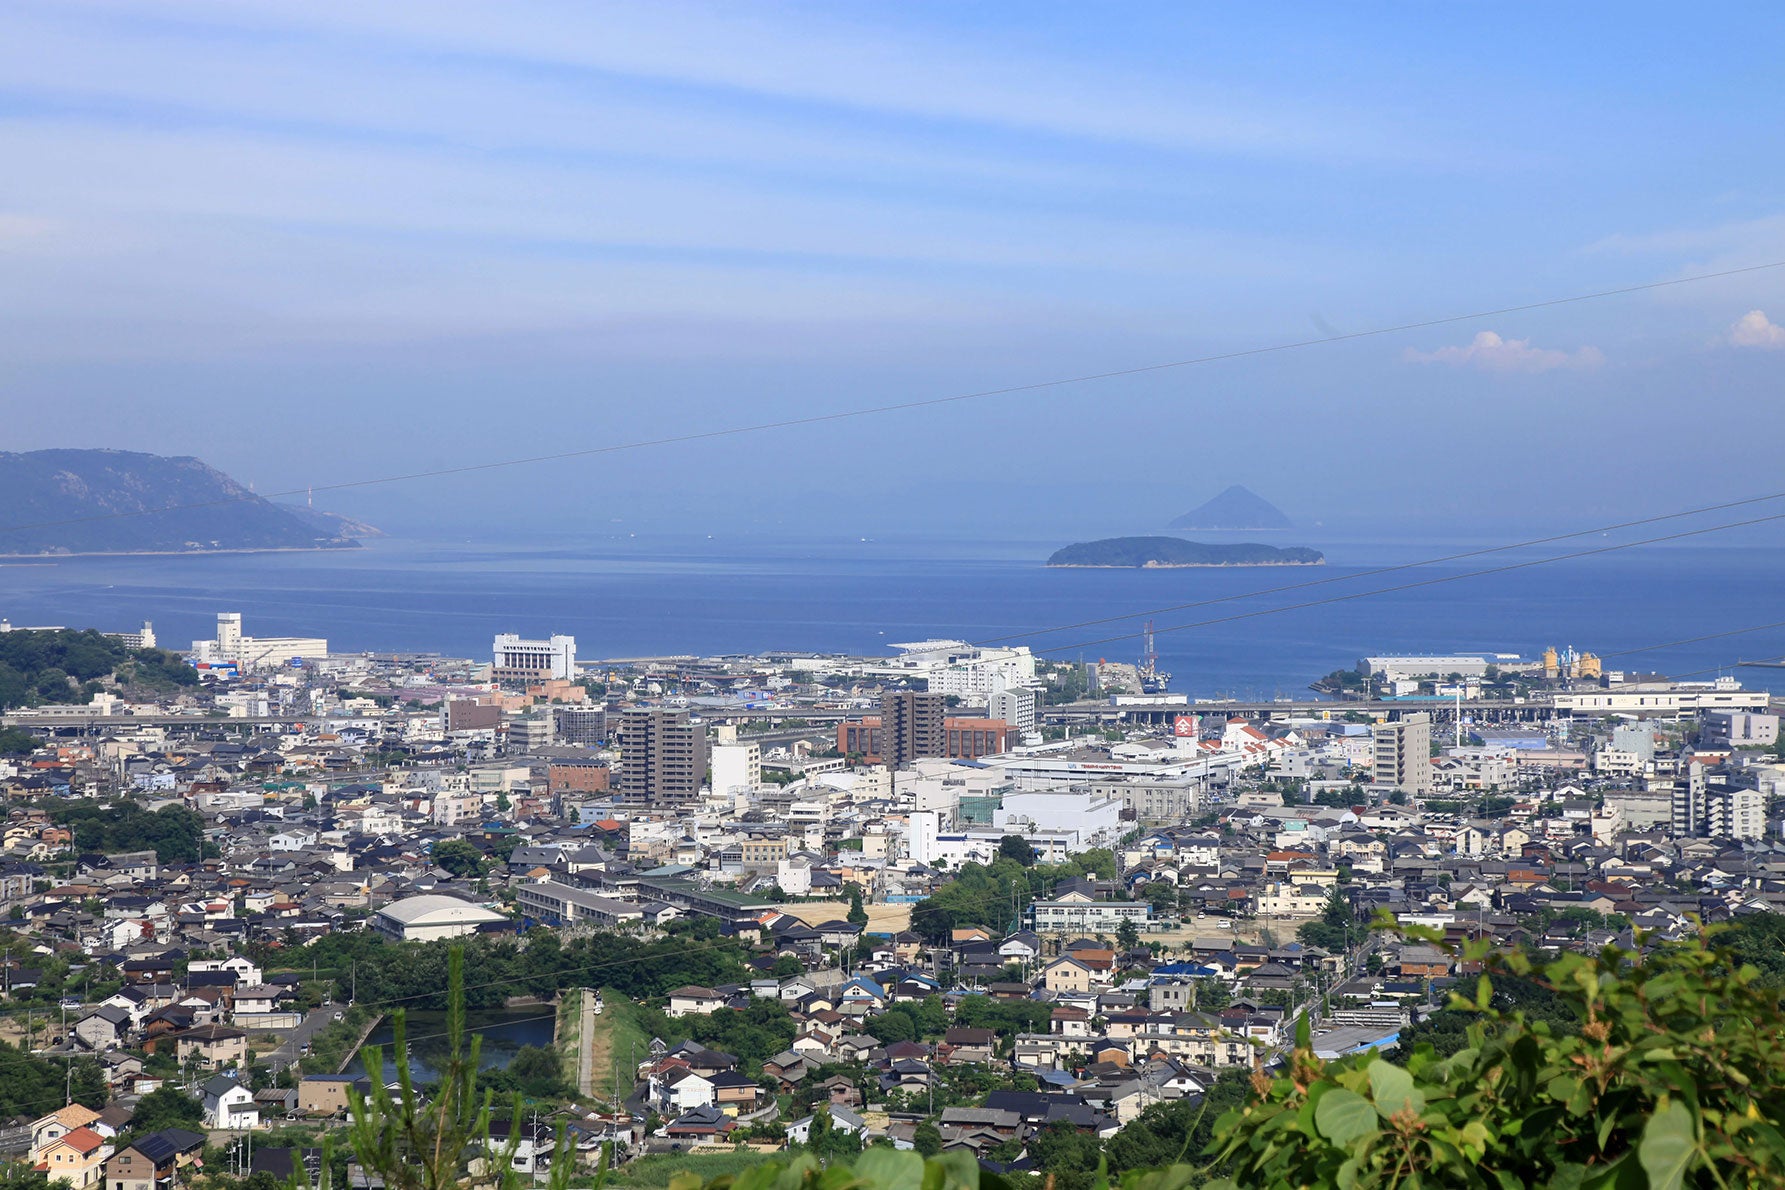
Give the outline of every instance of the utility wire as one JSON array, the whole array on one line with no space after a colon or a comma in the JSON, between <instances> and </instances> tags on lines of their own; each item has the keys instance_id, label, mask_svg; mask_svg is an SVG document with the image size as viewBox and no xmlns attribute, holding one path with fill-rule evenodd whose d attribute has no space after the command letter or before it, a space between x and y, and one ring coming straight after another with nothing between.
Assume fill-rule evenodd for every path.
<instances>
[{"instance_id":1,"label":"utility wire","mask_svg":"<svg viewBox=\"0 0 1785 1190\"><path fill-rule=\"evenodd\" d=\"M1785 621L1775 621L1770 623L1729 630L1642 647L1622 650L1600 654L1601 658L1624 656L1640 653L1657 651L1675 647L1785 627Z\"/></svg>"},{"instance_id":2,"label":"utility wire","mask_svg":"<svg viewBox=\"0 0 1785 1190\"><path fill-rule=\"evenodd\" d=\"M1767 502L1785 498L1785 491L1632 520L1572 532L1434 557L1417 561L1227 595L1211 597L1195 601L987 638L975 644L990 646L1006 641L1032 639L1039 636L1214 605L1380 576L1440 564L1549 544Z\"/></svg>"},{"instance_id":3,"label":"utility wire","mask_svg":"<svg viewBox=\"0 0 1785 1190\"><path fill-rule=\"evenodd\" d=\"M0 534L250 502L265 498L289 497L482 472L858 419L1174 370L1403 333L1469 321L1641 293L1782 268L1785 260L1746 266L1372 328L1364 330L1282 342L1158 363L947 395L659 437L497 461L453 466L275 491L264 496L253 494L155 508L1 526Z\"/></svg>"}]
</instances>

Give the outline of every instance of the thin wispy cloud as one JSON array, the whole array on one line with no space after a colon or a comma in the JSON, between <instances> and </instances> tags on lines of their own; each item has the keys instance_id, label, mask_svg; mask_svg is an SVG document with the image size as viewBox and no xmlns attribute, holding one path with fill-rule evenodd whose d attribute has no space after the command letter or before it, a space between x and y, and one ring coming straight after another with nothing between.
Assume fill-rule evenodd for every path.
<instances>
[{"instance_id":1,"label":"thin wispy cloud","mask_svg":"<svg viewBox=\"0 0 1785 1190\"><path fill-rule=\"evenodd\" d=\"M1727 335L1727 343L1740 348L1785 349L1785 328L1773 323L1761 309L1754 309L1745 314L1733 324Z\"/></svg>"},{"instance_id":2,"label":"thin wispy cloud","mask_svg":"<svg viewBox=\"0 0 1785 1190\"><path fill-rule=\"evenodd\" d=\"M744 6L696 3L519 3L504 5L500 21L481 3L458 0L395 0L372 6L323 0L299 5L199 3L111 4L112 11L139 14L146 8L184 21L201 12L221 28L427 48L515 68L558 68L699 90L736 105L752 98L817 104L854 113L909 117L1123 143L1332 160L1358 154L1405 159L1421 154L1387 119L1348 113L1341 104L1286 101L1275 89L1222 85L1212 70L1191 78L1173 70L1108 70L1082 52L1050 55L1005 38L961 37L955 29L923 29L921 20L889 21L890 10Z\"/></svg>"},{"instance_id":3,"label":"thin wispy cloud","mask_svg":"<svg viewBox=\"0 0 1785 1190\"><path fill-rule=\"evenodd\" d=\"M1407 348L1403 354L1404 360L1414 363L1447 365L1501 373L1538 373L1561 369L1592 368L1604 363L1604 355L1597 347L1584 346L1572 351L1534 346L1529 339L1508 339L1493 331L1480 331L1468 344L1447 346L1428 352Z\"/></svg>"}]
</instances>

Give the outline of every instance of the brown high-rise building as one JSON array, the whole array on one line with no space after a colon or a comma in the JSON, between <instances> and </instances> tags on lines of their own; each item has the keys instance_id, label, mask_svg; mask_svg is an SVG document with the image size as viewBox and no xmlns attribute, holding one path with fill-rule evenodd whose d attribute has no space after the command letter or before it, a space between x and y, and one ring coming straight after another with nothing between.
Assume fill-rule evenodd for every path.
<instances>
[{"instance_id":1,"label":"brown high-rise building","mask_svg":"<svg viewBox=\"0 0 1785 1190\"><path fill-rule=\"evenodd\" d=\"M945 754L945 699L940 693L907 691L885 694L880 705L884 762L895 770L905 766L918 757L939 757Z\"/></svg>"},{"instance_id":2,"label":"brown high-rise building","mask_svg":"<svg viewBox=\"0 0 1785 1190\"><path fill-rule=\"evenodd\" d=\"M969 759L1006 752L1019 739L1019 735L1002 719L952 717L944 720L945 742L944 755L950 758Z\"/></svg>"},{"instance_id":3,"label":"brown high-rise building","mask_svg":"<svg viewBox=\"0 0 1785 1190\"><path fill-rule=\"evenodd\" d=\"M653 807L682 805L697 800L706 775L708 755L704 725L690 723L688 712L661 710L629 710L620 715L616 732L622 757L611 784L626 802Z\"/></svg>"}]
</instances>

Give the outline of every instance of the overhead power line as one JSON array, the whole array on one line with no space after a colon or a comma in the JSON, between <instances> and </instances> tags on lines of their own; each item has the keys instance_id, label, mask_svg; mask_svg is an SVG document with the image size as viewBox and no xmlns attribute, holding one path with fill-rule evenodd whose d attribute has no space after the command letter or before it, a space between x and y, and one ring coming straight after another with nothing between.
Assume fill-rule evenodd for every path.
<instances>
[{"instance_id":1,"label":"overhead power line","mask_svg":"<svg viewBox=\"0 0 1785 1190\"><path fill-rule=\"evenodd\" d=\"M1376 327L1363 330L1281 342L1144 365L958 393L760 422L480 463L457 465L326 484L315 484L267 493L264 498L294 497L490 471L853 420L1213 364L1397 334L1482 319L1630 295L1784 268L1782 260ZM240 496L136 510L0 526L0 534L252 502L264 496L251 493Z\"/></svg>"}]
</instances>

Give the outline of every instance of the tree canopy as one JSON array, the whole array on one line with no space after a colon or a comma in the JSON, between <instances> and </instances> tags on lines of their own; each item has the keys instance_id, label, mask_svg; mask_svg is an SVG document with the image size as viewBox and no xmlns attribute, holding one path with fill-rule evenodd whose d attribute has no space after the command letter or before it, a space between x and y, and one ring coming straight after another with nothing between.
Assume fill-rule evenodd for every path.
<instances>
[{"instance_id":1,"label":"tree canopy","mask_svg":"<svg viewBox=\"0 0 1785 1190\"><path fill-rule=\"evenodd\" d=\"M52 820L71 829L75 846L80 852L113 853L153 848L162 863L200 860L204 857L203 820L199 814L182 806L170 805L151 811L133 801L120 801L105 805L93 800L53 801L48 807Z\"/></svg>"},{"instance_id":2,"label":"tree canopy","mask_svg":"<svg viewBox=\"0 0 1785 1190\"><path fill-rule=\"evenodd\" d=\"M1755 968L1696 939L1638 954L1610 948L1593 957L1570 953L1541 966L1520 953L1490 958L1480 944L1464 952L1493 968L1454 1006L1475 1016L1463 1047L1448 1058L1418 1044L1402 1067L1374 1054L1325 1062L1306 1048L1305 1036L1277 1077L1255 1076L1255 1098L1224 1115L1216 1127L1215 1152L1229 1167L1228 1186L1593 1186L1597 1187L1774 1186L1785 1182L1785 1050L1777 1042L1785 1023L1779 996ZM1554 994L1580 1027L1570 1032L1497 1003L1494 982L1501 973L1532 981Z\"/></svg>"},{"instance_id":3,"label":"tree canopy","mask_svg":"<svg viewBox=\"0 0 1785 1190\"><path fill-rule=\"evenodd\" d=\"M96 630L17 630L0 634L0 710L51 703L89 703L101 680L108 679L123 685L139 685L159 689L198 684L198 674L175 654L156 649L132 650Z\"/></svg>"}]
</instances>

